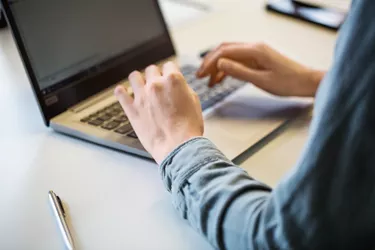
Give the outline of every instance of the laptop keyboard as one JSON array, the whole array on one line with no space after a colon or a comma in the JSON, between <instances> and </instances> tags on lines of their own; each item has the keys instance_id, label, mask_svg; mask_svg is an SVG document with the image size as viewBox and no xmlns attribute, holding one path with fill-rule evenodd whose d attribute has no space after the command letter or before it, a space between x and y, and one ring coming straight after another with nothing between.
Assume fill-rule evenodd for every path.
<instances>
[{"instance_id":1,"label":"laptop keyboard","mask_svg":"<svg viewBox=\"0 0 375 250\"><path fill-rule=\"evenodd\" d=\"M128 119L124 113L120 104L117 101L99 110L80 120L81 122L86 123L90 125L100 127L106 130L114 130L116 133L125 135L126 134L131 137L136 138L136 134L130 132L134 132Z\"/></svg>"},{"instance_id":2,"label":"laptop keyboard","mask_svg":"<svg viewBox=\"0 0 375 250\"><path fill-rule=\"evenodd\" d=\"M241 87L246 83L232 78L229 78L222 83L209 88L205 79L198 79L195 77L196 67L189 65L187 65L181 68L181 71L192 88L198 95L201 101L202 111L214 105ZM137 139L137 136L122 109L121 105L117 101L81 119L81 122L107 130L111 131L112 130L116 133L129 136L128 137Z\"/></svg>"},{"instance_id":3,"label":"laptop keyboard","mask_svg":"<svg viewBox=\"0 0 375 250\"><path fill-rule=\"evenodd\" d=\"M197 68L191 65L187 65L183 67L182 66L181 70L187 81L192 88L198 95L201 102L202 110L204 110L212 106L220 101L232 93L236 90L245 85L245 82L228 77L225 81L210 88L207 83L207 79L197 79L195 75Z\"/></svg>"}]
</instances>

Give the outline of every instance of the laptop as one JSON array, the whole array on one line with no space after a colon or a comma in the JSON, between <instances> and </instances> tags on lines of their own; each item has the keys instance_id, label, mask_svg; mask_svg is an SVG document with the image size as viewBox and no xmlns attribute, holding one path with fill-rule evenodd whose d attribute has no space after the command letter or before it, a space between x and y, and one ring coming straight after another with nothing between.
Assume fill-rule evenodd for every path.
<instances>
[{"instance_id":1,"label":"laptop","mask_svg":"<svg viewBox=\"0 0 375 250\"><path fill-rule=\"evenodd\" d=\"M84 1L80 0L68 1L53 1L45 0L35 1L1 0L9 24L45 123L58 132L111 148L141 156L151 158L150 154L144 149L130 123L113 94L114 87L120 83L128 86L127 77L133 70L142 70L151 64L159 65L168 60L176 60L176 53L157 0L117 1ZM213 88L207 88L207 79L195 79L195 73L200 62L193 60L180 61L181 69L188 82L200 97L205 120L205 136L212 140L231 160L291 118L306 105L299 102L273 97L247 83L228 78L221 84Z\"/></svg>"}]
</instances>

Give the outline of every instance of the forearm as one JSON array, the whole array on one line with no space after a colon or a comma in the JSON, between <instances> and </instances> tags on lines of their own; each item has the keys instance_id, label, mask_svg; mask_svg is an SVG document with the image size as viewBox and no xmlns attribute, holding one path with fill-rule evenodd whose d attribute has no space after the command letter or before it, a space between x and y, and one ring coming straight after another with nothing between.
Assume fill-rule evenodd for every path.
<instances>
[{"instance_id":1,"label":"forearm","mask_svg":"<svg viewBox=\"0 0 375 250\"><path fill-rule=\"evenodd\" d=\"M173 204L181 216L189 221L190 225L201 234L217 249L284 249L288 250L297 249L350 249L359 244L372 244L372 237L368 234L373 231L373 218L371 210L373 202L368 200L365 195L354 196L351 194L362 194L369 190L372 182L367 181L373 178L374 174L369 166L359 166L364 173L368 173L368 180L362 183L351 181L357 172L353 165L359 159L348 160L351 156L337 155L342 149L337 149L329 143L325 145L326 139L318 137L306 152L311 152L303 157L297 171L295 171L279 184L273 191L268 186L257 181L248 176L246 172L225 158L208 139L198 138L194 139L182 145L172 153L161 165L160 169L165 185L172 194ZM331 140L336 141L342 136L337 135ZM347 214L356 214L349 218ZM347 160L343 165L341 159ZM356 215L357 210L361 212ZM351 230L356 227L356 231Z\"/></svg>"},{"instance_id":2,"label":"forearm","mask_svg":"<svg viewBox=\"0 0 375 250\"><path fill-rule=\"evenodd\" d=\"M271 191L269 187L249 177L246 172L232 163L209 141L203 138L196 138L181 146L170 155L161 165L162 176L167 189L171 191L174 205L182 217L188 220L191 225L208 239L213 246L222 249L249 249L251 244L256 241L257 221L262 215ZM279 246L286 244L280 241ZM251 232L251 228L256 231Z\"/></svg>"}]
</instances>

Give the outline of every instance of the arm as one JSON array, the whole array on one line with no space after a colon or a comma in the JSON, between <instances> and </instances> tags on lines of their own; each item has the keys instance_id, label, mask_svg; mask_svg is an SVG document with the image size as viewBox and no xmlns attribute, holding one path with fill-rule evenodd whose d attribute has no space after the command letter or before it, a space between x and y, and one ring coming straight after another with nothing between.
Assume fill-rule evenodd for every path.
<instances>
[{"instance_id":1,"label":"arm","mask_svg":"<svg viewBox=\"0 0 375 250\"><path fill-rule=\"evenodd\" d=\"M228 160L208 140L201 138L192 139L175 150L169 156L161 165L161 173L166 186L172 193L174 205L182 216L188 220L193 227L208 238L212 245L221 249L351 249L374 248L375 218L374 214L375 202L374 192L375 164L375 115L373 109L375 105L375 33L373 29L375 25L375 1L356 1L345 25L341 31L340 41L337 47L335 65L322 84L317 95L315 115L312 125L309 141L296 169L272 191L269 187L254 180Z\"/></svg>"}]
</instances>

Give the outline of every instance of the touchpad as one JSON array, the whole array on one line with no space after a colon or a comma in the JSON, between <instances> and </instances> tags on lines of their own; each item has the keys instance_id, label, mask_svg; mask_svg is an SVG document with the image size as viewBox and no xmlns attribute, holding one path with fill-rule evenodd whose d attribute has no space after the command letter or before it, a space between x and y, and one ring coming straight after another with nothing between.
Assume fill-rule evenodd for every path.
<instances>
[{"instance_id":1,"label":"touchpad","mask_svg":"<svg viewBox=\"0 0 375 250\"><path fill-rule=\"evenodd\" d=\"M205 112L205 136L214 142L228 157L232 159L253 145L261 139L266 136L287 121L297 116L312 105L312 98L286 98L276 97L265 92L250 84L238 90L210 111Z\"/></svg>"}]
</instances>

